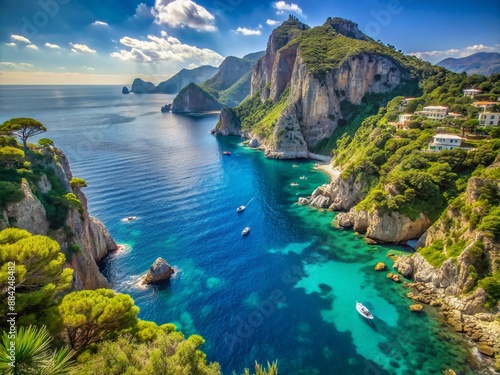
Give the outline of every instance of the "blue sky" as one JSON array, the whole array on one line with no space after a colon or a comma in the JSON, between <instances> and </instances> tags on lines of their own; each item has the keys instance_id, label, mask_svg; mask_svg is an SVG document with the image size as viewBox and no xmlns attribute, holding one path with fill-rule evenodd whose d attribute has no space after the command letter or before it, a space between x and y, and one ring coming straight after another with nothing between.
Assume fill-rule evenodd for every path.
<instances>
[{"instance_id":1,"label":"blue sky","mask_svg":"<svg viewBox=\"0 0 500 375\"><path fill-rule=\"evenodd\" d=\"M500 51L500 2L489 0L464 1L460 0L325 0L261 1L237 0L115 0L1 0L0 29L0 84L96 84L129 84L136 76L158 84L184 67L190 68L206 64L217 66L228 55L240 56L264 49L271 31L292 13L309 26L322 25L327 17L343 17L358 23L360 29L371 37L393 45L397 48L435 63L447 57L459 57L482 51Z\"/></svg>"}]
</instances>

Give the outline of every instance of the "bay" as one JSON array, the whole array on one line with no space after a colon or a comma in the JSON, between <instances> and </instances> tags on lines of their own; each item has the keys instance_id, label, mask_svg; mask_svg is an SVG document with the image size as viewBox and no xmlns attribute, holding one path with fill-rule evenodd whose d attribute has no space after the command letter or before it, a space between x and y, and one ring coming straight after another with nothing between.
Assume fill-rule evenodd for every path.
<instances>
[{"instance_id":1,"label":"bay","mask_svg":"<svg viewBox=\"0 0 500 375\"><path fill-rule=\"evenodd\" d=\"M441 374L446 367L468 374L474 374L464 340L441 323L432 308L419 315L409 312L406 288L387 279L386 274L373 271L379 260L391 265L387 253L405 251L397 247L369 246L356 233L335 229L330 225L335 213L298 206L296 200L329 180L311 161L282 161L265 159L261 151L247 149L236 137L220 138L209 134L217 121L217 115L184 116L160 112L160 107L174 98L168 95L122 95L118 86L0 86L0 122L16 117L34 117L50 129L42 136L53 139L69 158L74 175L87 181L86 193L91 214L103 221L117 242L126 246L125 250L110 255L101 266L116 291L130 294L141 309L139 317L160 324L172 322L187 335L198 333L207 340L203 347L210 361L220 361L224 374L240 373L255 362L278 361L280 374ZM179 271L170 282L156 287L140 287L138 279L160 255ZM365 304L376 317L371 325L355 311L356 299ZM243 213L236 213L236 208L254 198ZM251 227L250 235L242 237L241 231L247 226ZM127 216L137 216L135 221L122 221Z\"/></svg>"}]
</instances>

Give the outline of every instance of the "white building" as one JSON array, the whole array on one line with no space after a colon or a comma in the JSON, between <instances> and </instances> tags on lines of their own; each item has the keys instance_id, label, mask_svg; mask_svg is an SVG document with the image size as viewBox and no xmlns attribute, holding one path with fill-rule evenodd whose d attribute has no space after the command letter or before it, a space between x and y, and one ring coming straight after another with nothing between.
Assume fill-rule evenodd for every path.
<instances>
[{"instance_id":1,"label":"white building","mask_svg":"<svg viewBox=\"0 0 500 375\"><path fill-rule=\"evenodd\" d=\"M500 113L486 112L484 112L479 114L478 120L479 120L481 126L498 126L500 122Z\"/></svg>"},{"instance_id":2,"label":"white building","mask_svg":"<svg viewBox=\"0 0 500 375\"><path fill-rule=\"evenodd\" d=\"M460 136L451 134L436 134L434 137L433 142L429 143L428 150L434 152L438 152L444 150L452 150L456 148L461 148L462 143L462 139Z\"/></svg>"},{"instance_id":3,"label":"white building","mask_svg":"<svg viewBox=\"0 0 500 375\"><path fill-rule=\"evenodd\" d=\"M435 120L439 120L443 119L447 116L448 112L448 107L440 106L426 106L428 107L423 107L423 111L414 112L420 116L425 117L429 119Z\"/></svg>"},{"instance_id":4,"label":"white building","mask_svg":"<svg viewBox=\"0 0 500 375\"><path fill-rule=\"evenodd\" d=\"M401 124L406 127L407 124L410 120L412 116L415 116L412 114L400 114L398 123Z\"/></svg>"},{"instance_id":5,"label":"white building","mask_svg":"<svg viewBox=\"0 0 500 375\"><path fill-rule=\"evenodd\" d=\"M464 91L463 89L464 95L464 96L468 96L472 98L474 98L475 95L480 93L483 91L476 89L465 89Z\"/></svg>"}]
</instances>

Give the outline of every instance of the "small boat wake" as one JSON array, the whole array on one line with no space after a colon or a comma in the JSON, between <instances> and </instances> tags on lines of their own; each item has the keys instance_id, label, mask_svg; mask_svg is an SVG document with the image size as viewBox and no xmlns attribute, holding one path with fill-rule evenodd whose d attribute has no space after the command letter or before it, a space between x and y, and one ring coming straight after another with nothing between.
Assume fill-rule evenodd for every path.
<instances>
[{"instance_id":1,"label":"small boat wake","mask_svg":"<svg viewBox=\"0 0 500 375\"><path fill-rule=\"evenodd\" d=\"M251 198L249 202L245 205L242 205L237 208L236 211L237 212L239 213L244 211L246 208L254 198L255 197Z\"/></svg>"}]
</instances>

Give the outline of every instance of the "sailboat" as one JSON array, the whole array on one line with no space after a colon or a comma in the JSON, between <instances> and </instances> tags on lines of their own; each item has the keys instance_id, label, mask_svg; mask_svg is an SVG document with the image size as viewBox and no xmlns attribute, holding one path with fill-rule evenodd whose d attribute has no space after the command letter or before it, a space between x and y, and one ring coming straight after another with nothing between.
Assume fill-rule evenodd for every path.
<instances>
[{"instance_id":1,"label":"sailboat","mask_svg":"<svg viewBox=\"0 0 500 375\"><path fill-rule=\"evenodd\" d=\"M374 317L371 313L364 305L357 301L356 302L356 309L360 314L361 315L367 319L374 319Z\"/></svg>"},{"instance_id":2,"label":"sailboat","mask_svg":"<svg viewBox=\"0 0 500 375\"><path fill-rule=\"evenodd\" d=\"M248 205L254 198L255 197L251 198L249 202L245 205L242 205L237 208L236 211L239 213L245 210Z\"/></svg>"}]
</instances>

